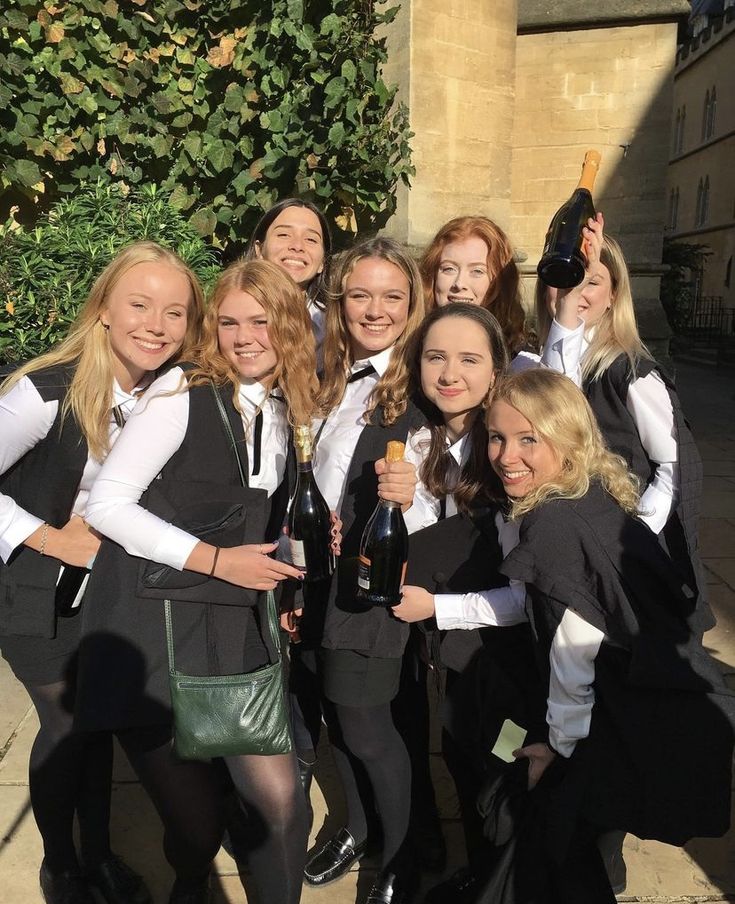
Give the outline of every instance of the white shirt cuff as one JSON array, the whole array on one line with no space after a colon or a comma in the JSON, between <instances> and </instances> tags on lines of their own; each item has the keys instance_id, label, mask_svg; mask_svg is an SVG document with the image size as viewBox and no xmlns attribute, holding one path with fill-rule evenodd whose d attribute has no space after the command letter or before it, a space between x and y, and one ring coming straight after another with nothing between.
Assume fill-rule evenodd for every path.
<instances>
[{"instance_id":1,"label":"white shirt cuff","mask_svg":"<svg viewBox=\"0 0 735 904\"><path fill-rule=\"evenodd\" d=\"M11 521L0 539L0 556L4 562L8 561L15 549L19 546L44 523L41 519L27 512L16 505Z\"/></svg>"}]
</instances>

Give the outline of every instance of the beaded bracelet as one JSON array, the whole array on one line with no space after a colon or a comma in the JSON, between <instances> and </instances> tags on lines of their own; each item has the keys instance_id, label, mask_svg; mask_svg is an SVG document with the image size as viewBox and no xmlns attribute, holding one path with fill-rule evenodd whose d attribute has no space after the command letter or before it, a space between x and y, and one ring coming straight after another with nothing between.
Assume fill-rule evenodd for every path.
<instances>
[{"instance_id":1,"label":"beaded bracelet","mask_svg":"<svg viewBox=\"0 0 735 904\"><path fill-rule=\"evenodd\" d=\"M48 523L44 523L42 530L40 546L39 551L40 555L45 556L45 551L48 535L48 531L49 527Z\"/></svg>"}]
</instances>

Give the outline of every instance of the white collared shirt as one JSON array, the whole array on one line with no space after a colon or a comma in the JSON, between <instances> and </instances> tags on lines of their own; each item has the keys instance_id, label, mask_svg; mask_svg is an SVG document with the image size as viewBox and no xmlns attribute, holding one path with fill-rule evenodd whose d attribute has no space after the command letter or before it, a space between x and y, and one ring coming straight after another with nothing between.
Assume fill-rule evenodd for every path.
<instances>
[{"instance_id":1,"label":"white collared shirt","mask_svg":"<svg viewBox=\"0 0 735 904\"><path fill-rule=\"evenodd\" d=\"M17 462L48 435L58 414L59 401L44 401L30 378L25 375L9 392L0 398L0 474L4 474ZM0 494L0 556L6 563L12 552L44 523L42 519L20 507L10 496ZM89 491L101 466L100 462L88 454L71 512L84 518ZM124 420L128 416L137 401L136 390L131 393L124 392L115 379L113 386L113 404L119 408ZM121 431L111 411L109 429L110 445L114 444Z\"/></svg>"},{"instance_id":2,"label":"white collared shirt","mask_svg":"<svg viewBox=\"0 0 735 904\"><path fill-rule=\"evenodd\" d=\"M388 367L393 350L393 346L371 357L353 362L350 373L354 374L372 365L376 372L347 385L343 396L338 406L330 412L324 421L315 420L312 428L313 436L319 434L313 459L314 477L330 509L339 512L342 504L349 469L360 436L366 425L364 413L368 407L371 394Z\"/></svg>"},{"instance_id":3,"label":"white collared shirt","mask_svg":"<svg viewBox=\"0 0 735 904\"><path fill-rule=\"evenodd\" d=\"M189 392L181 391L183 371L175 367L154 382L135 407L117 444L108 457L90 494L87 510L87 520L95 529L122 545L129 554L165 564L181 570L198 541L196 537L170 524L138 505L141 496L181 445L187 432L189 416ZM265 489L271 496L283 480L288 450L288 427L285 404L271 396L267 398L265 388L259 383L242 383L238 393L243 414L249 470L249 487ZM258 405L262 405L263 420L260 473L254 476L254 419ZM206 475L207 463L202 461L202 473Z\"/></svg>"}]
</instances>

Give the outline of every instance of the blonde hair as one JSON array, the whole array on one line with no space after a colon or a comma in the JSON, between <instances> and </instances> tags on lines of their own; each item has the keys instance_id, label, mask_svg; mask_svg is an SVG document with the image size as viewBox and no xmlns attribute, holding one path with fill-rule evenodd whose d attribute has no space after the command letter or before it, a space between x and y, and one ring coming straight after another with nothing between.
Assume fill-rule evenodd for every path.
<instances>
[{"instance_id":1,"label":"blonde hair","mask_svg":"<svg viewBox=\"0 0 735 904\"><path fill-rule=\"evenodd\" d=\"M74 365L74 373L62 406L62 419L71 413L85 438L90 453L96 460L102 460L109 450L109 432L110 412L113 406L114 361L107 332L100 319L110 295L124 275L136 265L144 263L164 263L186 276L191 289L191 301L187 314L187 328L182 348L169 361L188 354L198 340L204 311L202 289L196 276L177 254L151 241L141 241L130 244L119 252L96 279L66 338L44 354L16 369L0 386L0 395L4 394L25 376L54 366Z\"/></svg>"},{"instance_id":2,"label":"blonde hair","mask_svg":"<svg viewBox=\"0 0 735 904\"><path fill-rule=\"evenodd\" d=\"M326 315L326 332L323 347L324 371L318 403L320 414L326 417L340 402L344 394L354 357L344 315L344 295L348 278L360 260L374 258L392 263L404 274L409 284L409 308L406 326L395 344L388 367L373 391L365 418L367 422L378 406L383 408L383 424L390 425L406 411L409 380L409 356L407 351L411 338L423 320L425 309L420 275L416 262L400 244L388 238L375 238L358 244L338 257L332 268L330 283L330 297Z\"/></svg>"},{"instance_id":3,"label":"blonde hair","mask_svg":"<svg viewBox=\"0 0 735 904\"><path fill-rule=\"evenodd\" d=\"M552 498L579 499L587 493L592 480L598 480L623 510L632 515L637 513L639 498L639 482L629 470L624 460L607 449L595 417L583 393L569 378L545 368L533 368L504 377L495 390L488 414L488 425L494 406L502 401L515 409L529 421L535 434L550 447L560 465L559 473L552 479L535 488L523 497L512 501L511 517L519 517Z\"/></svg>"},{"instance_id":4,"label":"blonde hair","mask_svg":"<svg viewBox=\"0 0 735 904\"><path fill-rule=\"evenodd\" d=\"M268 388L279 387L287 403L289 421L292 426L310 423L318 390L315 347L310 317L303 301L303 292L288 274L275 264L262 260L242 260L232 264L222 273L213 289L205 317L201 342L191 357L196 367L187 380L190 385L199 385L213 380L217 385L233 384L233 405L239 411L240 374L219 349L218 338L219 308L226 297L234 290L250 294L266 312L268 337L277 358L276 370L262 383Z\"/></svg>"},{"instance_id":5,"label":"blonde hair","mask_svg":"<svg viewBox=\"0 0 735 904\"><path fill-rule=\"evenodd\" d=\"M427 311L431 311L436 306L435 293L436 278L444 249L446 245L473 237L479 237L487 247L486 263L490 284L481 306L490 310L501 325L511 355L517 354L527 340L524 329L525 315L520 298L520 275L509 238L501 228L487 217L479 216L464 216L453 219L442 226L424 252L419 265L423 281Z\"/></svg>"},{"instance_id":6,"label":"blonde hair","mask_svg":"<svg viewBox=\"0 0 735 904\"><path fill-rule=\"evenodd\" d=\"M601 250L600 261L609 271L611 282L611 305L594 327L594 334L582 361L582 377L584 381L599 379L615 360L623 353L627 355L634 374L641 359L653 360L652 355L641 340L638 330L628 268L620 244L613 238L605 234ZM547 285L537 278L535 290L535 310L541 347L546 343L553 318L547 305Z\"/></svg>"}]
</instances>

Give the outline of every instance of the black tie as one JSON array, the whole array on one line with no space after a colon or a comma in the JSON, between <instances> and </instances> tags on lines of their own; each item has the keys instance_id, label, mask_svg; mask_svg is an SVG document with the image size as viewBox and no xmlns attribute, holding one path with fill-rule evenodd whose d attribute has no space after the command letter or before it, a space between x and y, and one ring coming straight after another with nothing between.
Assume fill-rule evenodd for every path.
<instances>
[{"instance_id":1,"label":"black tie","mask_svg":"<svg viewBox=\"0 0 735 904\"><path fill-rule=\"evenodd\" d=\"M254 427L254 440L253 467L252 473L254 476L260 473L261 456L262 435L263 425L263 415L262 410L259 410L256 415ZM269 397L280 402L285 402L281 396L271 393Z\"/></svg>"},{"instance_id":2,"label":"black tie","mask_svg":"<svg viewBox=\"0 0 735 904\"><path fill-rule=\"evenodd\" d=\"M350 375L346 383L352 383L357 381L371 374L376 373L376 371L372 364Z\"/></svg>"}]
</instances>

